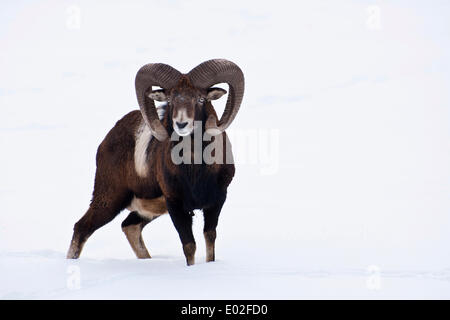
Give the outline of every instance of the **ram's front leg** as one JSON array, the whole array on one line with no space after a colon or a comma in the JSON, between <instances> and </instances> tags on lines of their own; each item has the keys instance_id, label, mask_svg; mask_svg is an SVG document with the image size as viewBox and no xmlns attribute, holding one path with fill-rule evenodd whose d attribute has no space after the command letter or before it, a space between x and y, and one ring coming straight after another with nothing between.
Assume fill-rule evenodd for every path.
<instances>
[{"instance_id":1,"label":"ram's front leg","mask_svg":"<svg viewBox=\"0 0 450 320\"><path fill-rule=\"evenodd\" d=\"M183 250L186 260L188 266L195 264L195 257L196 245L192 230L192 217L189 211L185 211L181 202L176 201L172 201L167 199L166 201L169 214L176 229L178 233L183 246Z\"/></svg>"},{"instance_id":2,"label":"ram's front leg","mask_svg":"<svg viewBox=\"0 0 450 320\"><path fill-rule=\"evenodd\" d=\"M224 202L224 200L211 207L203 209L204 217L204 234L206 246L206 262L210 262L215 261L215 251L216 229L220 213Z\"/></svg>"}]
</instances>

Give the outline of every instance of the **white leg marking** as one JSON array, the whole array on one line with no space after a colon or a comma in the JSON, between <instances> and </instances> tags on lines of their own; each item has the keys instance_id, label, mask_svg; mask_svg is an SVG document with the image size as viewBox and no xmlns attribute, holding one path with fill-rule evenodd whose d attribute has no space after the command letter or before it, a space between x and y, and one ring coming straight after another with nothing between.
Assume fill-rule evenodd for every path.
<instances>
[{"instance_id":1,"label":"white leg marking","mask_svg":"<svg viewBox=\"0 0 450 320\"><path fill-rule=\"evenodd\" d=\"M143 241L141 231L142 233L142 228L141 224L137 224L139 225L131 225L124 228L123 227L123 232L124 232L132 248L136 255L138 259L144 259L151 258L151 257Z\"/></svg>"}]
</instances>

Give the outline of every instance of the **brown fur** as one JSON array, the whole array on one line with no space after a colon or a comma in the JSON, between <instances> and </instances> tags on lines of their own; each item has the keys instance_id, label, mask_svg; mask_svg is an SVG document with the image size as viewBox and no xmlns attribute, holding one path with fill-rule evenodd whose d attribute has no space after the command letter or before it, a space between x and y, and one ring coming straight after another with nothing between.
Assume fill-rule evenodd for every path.
<instances>
[{"instance_id":1,"label":"brown fur","mask_svg":"<svg viewBox=\"0 0 450 320\"><path fill-rule=\"evenodd\" d=\"M195 262L195 258L196 244L192 242L188 243L183 245L183 251L187 261L187 265L193 265Z\"/></svg>"},{"instance_id":2,"label":"brown fur","mask_svg":"<svg viewBox=\"0 0 450 320\"><path fill-rule=\"evenodd\" d=\"M191 227L192 219L188 214L195 209L204 209L205 219L205 232L215 230L219 213L226 197L226 190L234 175L234 165L225 163L226 152L224 150L224 164L202 165L175 165L171 160L171 152L174 142L167 140L161 142L156 139L151 139L147 148L148 171L146 176L142 177L137 174L134 161L134 151L137 131L144 121L140 111L132 111L116 123L98 148L96 161L97 167L93 196L88 212L74 225L74 233L67 258L78 258L87 239L93 232L113 219L121 211L128 206L134 197L144 200L142 204L154 213L163 213L168 210L181 239L188 265L193 264L195 248ZM206 93L193 88L188 81L183 80L171 93L171 100L183 97L185 102L190 104L196 119L204 122L209 115L217 116L210 102L200 105L195 103L197 95ZM146 257L140 231L125 227L125 232L135 252L140 252L137 257ZM170 105L162 123L170 135L173 131L171 118L179 103L173 102L176 106ZM209 252L215 241L210 237ZM225 132L221 134L225 145L227 138ZM214 259L214 255L208 254L209 262ZM149 222L147 221L140 230Z\"/></svg>"},{"instance_id":3,"label":"brown fur","mask_svg":"<svg viewBox=\"0 0 450 320\"><path fill-rule=\"evenodd\" d=\"M144 226L141 222L140 224L132 225L127 226L123 228L122 229L126 236L130 244L138 259L146 259L151 258L151 257L146 247L142 237L142 230Z\"/></svg>"},{"instance_id":4,"label":"brown fur","mask_svg":"<svg viewBox=\"0 0 450 320\"><path fill-rule=\"evenodd\" d=\"M205 238L207 254L206 259L207 262L210 262L215 260L215 245L214 247L216 236L216 230L210 230L205 232L204 233L204 238Z\"/></svg>"},{"instance_id":5,"label":"brown fur","mask_svg":"<svg viewBox=\"0 0 450 320\"><path fill-rule=\"evenodd\" d=\"M157 198L151 199L143 199L135 198L132 200L132 204L135 202L142 210L144 212L140 212L138 208L128 208L131 210L137 210L137 212L146 216L145 212L150 213L151 213L152 216L158 216L164 214L168 212L166 203L165 198L162 196Z\"/></svg>"}]
</instances>

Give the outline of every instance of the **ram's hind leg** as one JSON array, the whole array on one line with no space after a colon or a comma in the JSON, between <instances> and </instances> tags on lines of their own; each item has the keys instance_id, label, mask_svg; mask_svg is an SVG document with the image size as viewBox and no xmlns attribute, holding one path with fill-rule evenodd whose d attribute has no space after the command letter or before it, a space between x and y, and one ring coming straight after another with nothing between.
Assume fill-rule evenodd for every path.
<instances>
[{"instance_id":1,"label":"ram's hind leg","mask_svg":"<svg viewBox=\"0 0 450 320\"><path fill-rule=\"evenodd\" d=\"M122 210L118 208L94 208L91 206L83 217L75 224L73 236L67 256L68 259L78 259L80 255L84 245L88 238L98 229L114 219L114 217Z\"/></svg>"},{"instance_id":2,"label":"ram's hind leg","mask_svg":"<svg viewBox=\"0 0 450 320\"><path fill-rule=\"evenodd\" d=\"M130 199L130 195L128 191L106 190L102 190L98 188L94 191L94 195L92 201L88 210L85 214L74 226L74 231L70 247L66 257L69 259L75 259L79 258L84 245L88 238L98 229L113 220L126 206Z\"/></svg>"},{"instance_id":3,"label":"ram's hind leg","mask_svg":"<svg viewBox=\"0 0 450 320\"><path fill-rule=\"evenodd\" d=\"M137 212L133 211L128 216L122 223L122 229L126 236L126 237L138 259L147 259L151 257L146 247L142 237L142 230L148 223L157 218L157 215L153 218L149 219L141 217Z\"/></svg>"},{"instance_id":4,"label":"ram's hind leg","mask_svg":"<svg viewBox=\"0 0 450 320\"><path fill-rule=\"evenodd\" d=\"M151 257L146 247L142 237L142 230L148 223L154 220L161 215L167 213L167 208L165 202L165 198L162 196L154 199L143 199L135 197L132 200L128 208L131 212L127 218L122 222L122 229L126 236L133 250L138 258L141 259L151 258Z\"/></svg>"}]
</instances>

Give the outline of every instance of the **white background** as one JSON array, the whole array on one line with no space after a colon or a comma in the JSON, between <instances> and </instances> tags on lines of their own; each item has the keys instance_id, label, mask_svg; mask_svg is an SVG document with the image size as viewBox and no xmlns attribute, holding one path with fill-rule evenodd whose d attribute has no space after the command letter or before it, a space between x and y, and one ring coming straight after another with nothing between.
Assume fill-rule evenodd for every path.
<instances>
[{"instance_id":1,"label":"white background","mask_svg":"<svg viewBox=\"0 0 450 320\"><path fill-rule=\"evenodd\" d=\"M450 45L450 4L446 1L204 1L173 1L1 1L0 11L0 298L138 298L155 299L239 298L258 299L337 298L450 298ZM194 228L198 246L195 266L186 268L178 236L167 215L147 226L143 235L153 259L138 262L119 227L126 213L96 232L87 242L80 261L65 261L74 223L85 213L92 193L97 146L119 118L137 107L133 81L138 68L149 62L166 62L184 73L210 58L226 58L240 65L246 77L246 92L241 109L229 133L258 132L259 140L235 151L236 156L255 156L253 163L239 163L220 219L215 263L206 264L202 233L202 213L196 213ZM277 142L263 138L268 132L280 136ZM269 161L260 156L269 151ZM222 111L225 97L217 105Z\"/></svg>"}]
</instances>

